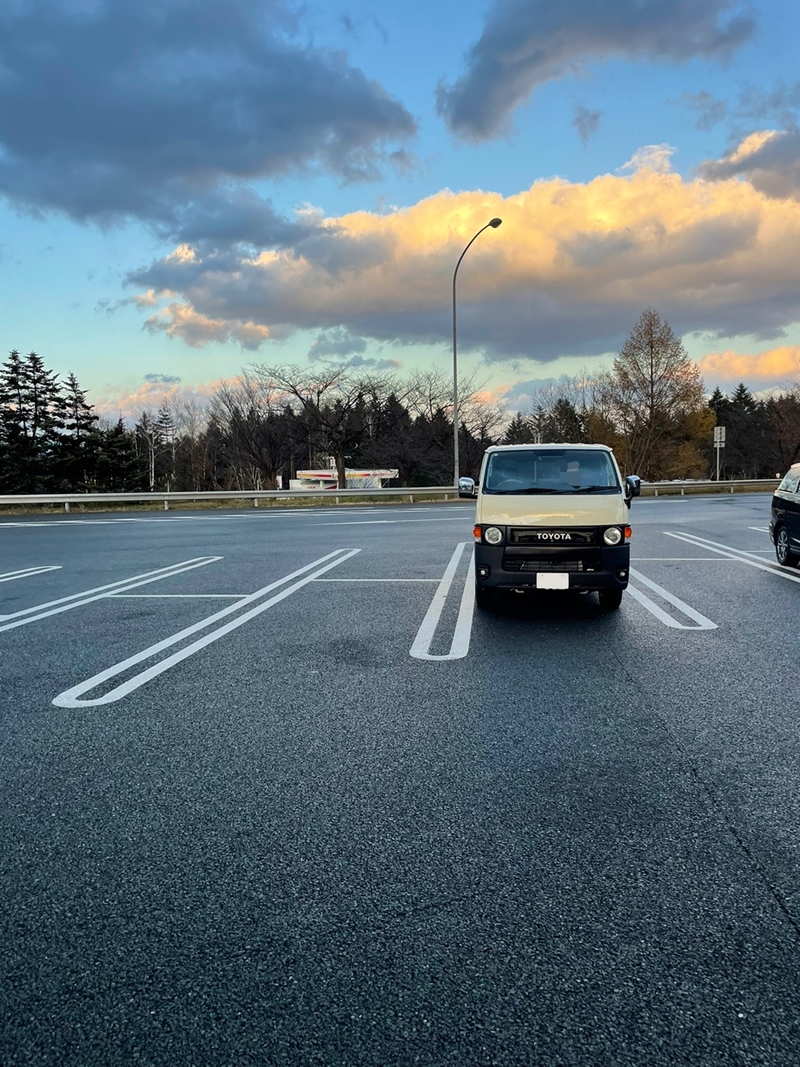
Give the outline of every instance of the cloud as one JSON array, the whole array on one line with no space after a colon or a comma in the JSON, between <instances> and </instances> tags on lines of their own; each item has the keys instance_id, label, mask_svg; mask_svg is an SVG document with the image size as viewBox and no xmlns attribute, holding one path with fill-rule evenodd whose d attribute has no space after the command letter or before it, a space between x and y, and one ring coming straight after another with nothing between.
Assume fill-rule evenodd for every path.
<instances>
[{"instance_id":1,"label":"cloud","mask_svg":"<svg viewBox=\"0 0 800 1067\"><path fill-rule=\"evenodd\" d=\"M181 377L160 373L150 373L143 376L146 383L158 383L172 385L181 383Z\"/></svg>"},{"instance_id":2,"label":"cloud","mask_svg":"<svg viewBox=\"0 0 800 1067\"><path fill-rule=\"evenodd\" d=\"M89 397L100 417L113 422L120 418L130 424L137 420L144 410L155 411L163 404L167 404L175 410L184 404L191 404L200 408L206 408L224 379L191 385L146 380L144 384L133 390L108 388L104 391Z\"/></svg>"},{"instance_id":3,"label":"cloud","mask_svg":"<svg viewBox=\"0 0 800 1067\"><path fill-rule=\"evenodd\" d=\"M728 113L728 106L726 102L716 98L706 91L702 91L694 94L684 93L678 102L687 105L696 112L697 116L695 124L697 129L708 132L726 117Z\"/></svg>"},{"instance_id":4,"label":"cloud","mask_svg":"<svg viewBox=\"0 0 800 1067\"><path fill-rule=\"evenodd\" d=\"M737 115L741 118L758 121L770 119L783 126L796 124L797 115L800 110L800 81L788 85L779 79L774 89L768 91L758 86L748 86L742 93L737 109Z\"/></svg>"},{"instance_id":5,"label":"cloud","mask_svg":"<svg viewBox=\"0 0 800 1067\"><path fill-rule=\"evenodd\" d=\"M669 172L671 168L671 158L675 151L674 147L667 143L661 143L644 146L636 150L630 159L620 168L620 172L647 170L665 173Z\"/></svg>"},{"instance_id":6,"label":"cloud","mask_svg":"<svg viewBox=\"0 0 800 1067\"><path fill-rule=\"evenodd\" d=\"M211 342L223 343L229 340L236 340L244 349L256 350L270 334L269 327L249 321L230 322L219 318L215 319L199 312L190 306L172 303L149 317L144 324L144 328L154 334L162 332L171 337L179 336L189 347L200 348Z\"/></svg>"},{"instance_id":7,"label":"cloud","mask_svg":"<svg viewBox=\"0 0 800 1067\"><path fill-rule=\"evenodd\" d=\"M156 291L152 289L144 293L136 294L128 298L124 298L113 301L106 299L101 299L95 307L95 311L102 311L109 315L113 314L122 307L133 306L140 310L154 306L159 302L155 292Z\"/></svg>"},{"instance_id":8,"label":"cloud","mask_svg":"<svg viewBox=\"0 0 800 1067\"><path fill-rule=\"evenodd\" d=\"M454 135L468 140L482 141L508 132L512 110L526 101L536 87L574 72L589 62L614 58L656 60L678 63L697 57L724 58L753 34L754 21L745 15L737 0L583 0L493 0L480 37L468 53L466 70L453 86L439 85L437 106Z\"/></svg>"},{"instance_id":9,"label":"cloud","mask_svg":"<svg viewBox=\"0 0 800 1067\"><path fill-rule=\"evenodd\" d=\"M355 353L360 355L367 349L367 342L363 338L355 336L345 329L340 328L320 334L310 347L308 357L311 361L322 358L328 358L333 357L338 360L345 356Z\"/></svg>"},{"instance_id":10,"label":"cloud","mask_svg":"<svg viewBox=\"0 0 800 1067\"><path fill-rule=\"evenodd\" d=\"M347 366L359 369L367 369L379 371L394 371L402 367L402 362L395 359L379 359L371 357L363 357L358 355L353 357L347 362Z\"/></svg>"},{"instance_id":11,"label":"cloud","mask_svg":"<svg viewBox=\"0 0 800 1067\"><path fill-rule=\"evenodd\" d=\"M62 211L75 220L106 223L131 217L143 219L174 239L227 241L245 239L266 245L296 239L297 228L241 183L309 167L332 172L349 181L376 176L391 143L414 134L415 122L402 105L343 56L304 41L288 0L166 0L100 0L79 4L65 0L39 0L0 5L0 194L30 212Z\"/></svg>"},{"instance_id":12,"label":"cloud","mask_svg":"<svg viewBox=\"0 0 800 1067\"><path fill-rule=\"evenodd\" d=\"M783 345L754 355L742 355L731 350L709 354L698 361L702 373L713 381L759 383L771 382L776 384L792 380L800 381L800 345Z\"/></svg>"},{"instance_id":13,"label":"cloud","mask_svg":"<svg viewBox=\"0 0 800 1067\"><path fill-rule=\"evenodd\" d=\"M473 394L473 399L481 404L507 407L507 402L510 391L512 387L511 383L502 383L495 386L482 388Z\"/></svg>"},{"instance_id":14,"label":"cloud","mask_svg":"<svg viewBox=\"0 0 800 1067\"><path fill-rule=\"evenodd\" d=\"M617 349L644 307L654 304L676 330L774 338L800 315L800 203L767 198L745 180L688 180L661 168L666 150L635 155L646 162L629 173L599 176L586 184L544 179L512 197L481 191L436 194L409 207L386 214L363 211L319 221L319 244L253 254L206 254L184 247L129 276L129 285L176 294L151 325L196 345L244 332L256 342L297 330L319 331L326 339L355 337L397 344L449 344L452 269L468 238L494 216L503 218L503 227L482 234L465 259L459 277L458 323L461 348L482 351L488 360L548 361L563 355L599 355ZM327 233L336 253L324 252Z\"/></svg>"},{"instance_id":15,"label":"cloud","mask_svg":"<svg viewBox=\"0 0 800 1067\"><path fill-rule=\"evenodd\" d=\"M575 108L575 113L572 122L577 131L582 143L586 145L591 138L597 131L599 127L602 114L600 111L589 109L583 105L578 104Z\"/></svg>"},{"instance_id":16,"label":"cloud","mask_svg":"<svg viewBox=\"0 0 800 1067\"><path fill-rule=\"evenodd\" d=\"M736 176L743 176L758 190L770 197L800 199L800 128L793 126L787 129L755 131L746 137L730 152L721 159L706 162L698 169L701 176L712 181L724 180Z\"/></svg>"}]
</instances>

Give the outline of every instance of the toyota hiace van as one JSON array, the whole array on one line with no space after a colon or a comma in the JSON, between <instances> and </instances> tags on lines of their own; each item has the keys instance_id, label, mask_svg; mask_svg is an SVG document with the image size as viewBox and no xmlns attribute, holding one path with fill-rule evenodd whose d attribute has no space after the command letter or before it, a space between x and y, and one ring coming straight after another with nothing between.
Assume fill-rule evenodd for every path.
<instances>
[{"instance_id":1,"label":"toyota hiace van","mask_svg":"<svg viewBox=\"0 0 800 1067\"><path fill-rule=\"evenodd\" d=\"M477 497L474 532L476 599L478 607L489 607L497 590L555 589L598 592L602 608L618 609L628 583L631 530L629 512L632 497L640 494L640 480L635 475L623 480L611 448L602 445L560 444L490 446L484 457L477 487L471 479L459 479L459 495Z\"/></svg>"}]
</instances>

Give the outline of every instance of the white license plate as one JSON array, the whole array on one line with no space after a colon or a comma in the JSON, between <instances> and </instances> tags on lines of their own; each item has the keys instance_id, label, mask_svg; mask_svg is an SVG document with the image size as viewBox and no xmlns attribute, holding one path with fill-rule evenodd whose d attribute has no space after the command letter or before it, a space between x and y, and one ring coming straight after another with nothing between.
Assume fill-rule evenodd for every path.
<instances>
[{"instance_id":1,"label":"white license plate","mask_svg":"<svg viewBox=\"0 0 800 1067\"><path fill-rule=\"evenodd\" d=\"M538 573L536 577L536 587L539 589L554 589L561 590L569 588L569 573Z\"/></svg>"}]
</instances>

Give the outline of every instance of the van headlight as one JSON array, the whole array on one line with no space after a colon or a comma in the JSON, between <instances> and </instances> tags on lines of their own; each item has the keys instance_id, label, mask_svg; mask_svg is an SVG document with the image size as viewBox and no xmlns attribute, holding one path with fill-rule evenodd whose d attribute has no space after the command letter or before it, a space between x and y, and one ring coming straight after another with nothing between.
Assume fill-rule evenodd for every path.
<instances>
[{"instance_id":1,"label":"van headlight","mask_svg":"<svg viewBox=\"0 0 800 1067\"><path fill-rule=\"evenodd\" d=\"M503 538L502 530L496 527L487 527L483 533L484 541L491 545L498 545L502 542Z\"/></svg>"},{"instance_id":2,"label":"van headlight","mask_svg":"<svg viewBox=\"0 0 800 1067\"><path fill-rule=\"evenodd\" d=\"M617 527L610 527L604 531L603 538L604 541L607 545L612 546L618 545L622 539L622 531Z\"/></svg>"}]
</instances>

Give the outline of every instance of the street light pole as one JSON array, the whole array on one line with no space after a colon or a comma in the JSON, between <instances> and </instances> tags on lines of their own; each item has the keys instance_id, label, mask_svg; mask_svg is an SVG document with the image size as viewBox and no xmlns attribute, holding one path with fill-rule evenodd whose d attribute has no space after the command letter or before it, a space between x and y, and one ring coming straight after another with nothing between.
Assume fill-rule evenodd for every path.
<instances>
[{"instance_id":1,"label":"street light pole","mask_svg":"<svg viewBox=\"0 0 800 1067\"><path fill-rule=\"evenodd\" d=\"M502 221L500 218L493 218L473 236L462 252L457 262L453 276L452 293L452 326L453 348L453 415L454 449L454 487L458 490L459 474L459 425L458 402L457 359L457 330L456 307L456 285L458 270L465 255L478 236L488 228L496 228L500 226Z\"/></svg>"}]
</instances>

